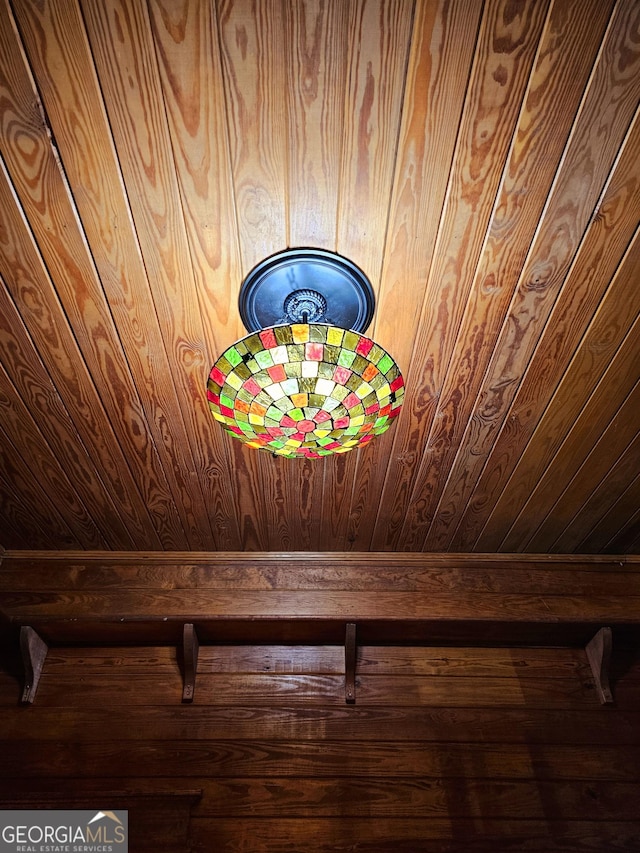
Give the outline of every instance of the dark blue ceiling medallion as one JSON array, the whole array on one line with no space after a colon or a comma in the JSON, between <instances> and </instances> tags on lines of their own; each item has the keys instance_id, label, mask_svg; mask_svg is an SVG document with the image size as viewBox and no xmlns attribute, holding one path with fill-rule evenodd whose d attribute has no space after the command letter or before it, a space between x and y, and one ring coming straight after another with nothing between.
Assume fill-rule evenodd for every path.
<instances>
[{"instance_id":1,"label":"dark blue ceiling medallion","mask_svg":"<svg viewBox=\"0 0 640 853\"><path fill-rule=\"evenodd\" d=\"M242 321L249 332L284 324L309 323L323 323L363 333L370 324L374 311L375 299L372 287L366 275L353 263L340 255L326 250L304 248L285 250L262 261L249 273L242 285L239 297L239 308Z\"/></svg>"}]
</instances>

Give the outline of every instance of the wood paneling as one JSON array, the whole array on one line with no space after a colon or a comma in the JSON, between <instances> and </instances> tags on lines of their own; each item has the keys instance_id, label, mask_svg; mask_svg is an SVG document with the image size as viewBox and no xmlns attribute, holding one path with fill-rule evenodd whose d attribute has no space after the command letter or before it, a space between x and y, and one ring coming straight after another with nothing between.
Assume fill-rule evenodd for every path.
<instances>
[{"instance_id":1,"label":"wood paneling","mask_svg":"<svg viewBox=\"0 0 640 853\"><path fill-rule=\"evenodd\" d=\"M108 0L1 0L0 13L0 543L7 548L149 550L624 552L637 550L639 489L637 288L640 65L640 12L635 0L299 0ZM266 255L299 244L323 247L346 255L370 276L378 302L370 333L395 355L407 379L407 400L397 425L372 445L337 458L285 460L249 450L226 436L210 416L204 391L210 366L223 349L243 334L236 300L243 276Z\"/></svg>"},{"instance_id":2,"label":"wood paneling","mask_svg":"<svg viewBox=\"0 0 640 853\"><path fill-rule=\"evenodd\" d=\"M145 796L174 828L186 826L176 800L191 801L191 849L250 853L317 848L324 851L354 849L493 853L497 850L559 851L634 850L640 838L636 810L640 789L640 660L636 649L615 643L612 673L615 704L600 706L584 648L359 645L357 654L356 705L344 701L344 649L337 645L201 645L200 649L194 704L182 704L182 672L177 648L166 645L51 647L32 707L18 707L21 682L11 666L0 672L0 749L3 755L0 800L5 804L99 798L110 790L130 803L130 818L145 825L139 807ZM7 556L3 565L3 601L12 586L28 605L27 568L52 591L66 586L112 594L180 586L192 596L208 585L223 597L225 587L260 589L265 599L281 585L366 586L376 574L380 585L430 589L450 585L461 572L480 588L499 589L537 579L553 588L559 577L579 591L581 578L591 591L611 578L614 588L624 574L631 590L640 582L637 561L575 558L470 558L399 556L395 566L382 554L372 555L368 570L357 556L303 555L186 555L179 564L168 555L96 556Z\"/></svg>"}]
</instances>

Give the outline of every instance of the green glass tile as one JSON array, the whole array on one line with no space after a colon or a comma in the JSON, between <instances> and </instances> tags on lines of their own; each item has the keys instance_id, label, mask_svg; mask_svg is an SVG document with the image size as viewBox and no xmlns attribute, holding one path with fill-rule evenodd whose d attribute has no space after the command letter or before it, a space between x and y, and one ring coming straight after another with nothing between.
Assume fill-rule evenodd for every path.
<instances>
[{"instance_id":1,"label":"green glass tile","mask_svg":"<svg viewBox=\"0 0 640 853\"><path fill-rule=\"evenodd\" d=\"M345 367L350 368L357 354L354 351L346 349L341 349L339 357L338 364Z\"/></svg>"},{"instance_id":2,"label":"green glass tile","mask_svg":"<svg viewBox=\"0 0 640 853\"><path fill-rule=\"evenodd\" d=\"M320 342L324 343L327 339L327 327L323 325L315 324L311 324L309 337L310 341L315 342Z\"/></svg>"},{"instance_id":3,"label":"green glass tile","mask_svg":"<svg viewBox=\"0 0 640 853\"><path fill-rule=\"evenodd\" d=\"M332 380L335 369L335 364L327 363L323 361L318 364L318 376L322 378L328 379Z\"/></svg>"},{"instance_id":4,"label":"green glass tile","mask_svg":"<svg viewBox=\"0 0 640 853\"><path fill-rule=\"evenodd\" d=\"M280 345L287 345L293 343L293 339L291 329L289 325L283 326L275 327L274 331L277 343Z\"/></svg>"},{"instance_id":5,"label":"green glass tile","mask_svg":"<svg viewBox=\"0 0 640 853\"><path fill-rule=\"evenodd\" d=\"M241 354L240 354L234 345L227 350L225 354L226 358L233 367L237 366L242 360Z\"/></svg>"},{"instance_id":6,"label":"green glass tile","mask_svg":"<svg viewBox=\"0 0 640 853\"><path fill-rule=\"evenodd\" d=\"M363 398L362 403L365 409L366 409L373 405L377 402L377 396L375 392L371 392Z\"/></svg>"},{"instance_id":7,"label":"green glass tile","mask_svg":"<svg viewBox=\"0 0 640 853\"><path fill-rule=\"evenodd\" d=\"M286 439L278 439L274 438L269 442L269 446L275 448L282 448L286 446Z\"/></svg>"},{"instance_id":8,"label":"green glass tile","mask_svg":"<svg viewBox=\"0 0 640 853\"><path fill-rule=\"evenodd\" d=\"M301 377L299 381L299 387L301 393L311 394L315 391L316 383L316 377Z\"/></svg>"},{"instance_id":9,"label":"green glass tile","mask_svg":"<svg viewBox=\"0 0 640 853\"><path fill-rule=\"evenodd\" d=\"M225 376L232 370L232 366L226 357L226 355L222 355L218 360L216 364L219 369Z\"/></svg>"},{"instance_id":10,"label":"green glass tile","mask_svg":"<svg viewBox=\"0 0 640 853\"><path fill-rule=\"evenodd\" d=\"M361 377L364 371L365 371L369 364L368 360L357 354L352 364L351 369L355 372Z\"/></svg>"},{"instance_id":11,"label":"green glass tile","mask_svg":"<svg viewBox=\"0 0 640 853\"><path fill-rule=\"evenodd\" d=\"M337 364L341 350L339 346L326 345L324 349L324 361L328 363L333 365Z\"/></svg>"},{"instance_id":12,"label":"green glass tile","mask_svg":"<svg viewBox=\"0 0 640 853\"><path fill-rule=\"evenodd\" d=\"M234 413L235 420L240 424L242 422L248 422L248 413L246 413L236 410Z\"/></svg>"},{"instance_id":13,"label":"green glass tile","mask_svg":"<svg viewBox=\"0 0 640 853\"><path fill-rule=\"evenodd\" d=\"M269 408L274 402L272 397L264 391L260 391L260 393L254 398L257 403L265 407L265 408Z\"/></svg>"},{"instance_id":14,"label":"green glass tile","mask_svg":"<svg viewBox=\"0 0 640 853\"><path fill-rule=\"evenodd\" d=\"M376 419L375 423L374 421L373 429L376 430L383 426L385 426L389 420L387 414Z\"/></svg>"},{"instance_id":15,"label":"green glass tile","mask_svg":"<svg viewBox=\"0 0 640 853\"><path fill-rule=\"evenodd\" d=\"M273 359L270 351L266 350L262 350L255 353L255 359L259 365L261 369L265 369L268 367L273 366Z\"/></svg>"},{"instance_id":16,"label":"green glass tile","mask_svg":"<svg viewBox=\"0 0 640 853\"><path fill-rule=\"evenodd\" d=\"M344 336L343 343L343 347L347 349L355 351L360 341L361 337L360 335L352 331L346 331Z\"/></svg>"},{"instance_id":17,"label":"green glass tile","mask_svg":"<svg viewBox=\"0 0 640 853\"><path fill-rule=\"evenodd\" d=\"M320 394L310 393L309 396L309 405L318 409L323 408L326 398L325 396Z\"/></svg>"},{"instance_id":18,"label":"green glass tile","mask_svg":"<svg viewBox=\"0 0 640 853\"><path fill-rule=\"evenodd\" d=\"M245 339L245 344L248 351L254 355L264 349L262 342L257 334L255 334L250 336Z\"/></svg>"},{"instance_id":19,"label":"green glass tile","mask_svg":"<svg viewBox=\"0 0 640 853\"><path fill-rule=\"evenodd\" d=\"M283 412L275 405L271 405L265 414L265 422L270 421L272 422L267 425L274 426L279 425Z\"/></svg>"},{"instance_id":20,"label":"green glass tile","mask_svg":"<svg viewBox=\"0 0 640 853\"><path fill-rule=\"evenodd\" d=\"M290 362L300 362L305 360L305 349L304 344L292 344L287 347L288 358Z\"/></svg>"},{"instance_id":21,"label":"green glass tile","mask_svg":"<svg viewBox=\"0 0 640 853\"><path fill-rule=\"evenodd\" d=\"M355 417L359 415L364 414L364 409L363 404L359 403L348 410L351 417Z\"/></svg>"},{"instance_id":22,"label":"green glass tile","mask_svg":"<svg viewBox=\"0 0 640 853\"><path fill-rule=\"evenodd\" d=\"M304 413L302 409L298 408L292 408L288 413L289 417L296 422L304 419Z\"/></svg>"},{"instance_id":23,"label":"green glass tile","mask_svg":"<svg viewBox=\"0 0 640 853\"><path fill-rule=\"evenodd\" d=\"M368 359L376 365L378 365L378 363L386 354L384 350L378 345L374 343L371 349L368 354Z\"/></svg>"},{"instance_id":24,"label":"green glass tile","mask_svg":"<svg viewBox=\"0 0 640 853\"><path fill-rule=\"evenodd\" d=\"M287 397L283 397L276 401L275 406L279 409L281 413L286 413L290 411L295 407L291 399Z\"/></svg>"},{"instance_id":25,"label":"green glass tile","mask_svg":"<svg viewBox=\"0 0 640 853\"><path fill-rule=\"evenodd\" d=\"M236 395L238 399L250 405L253 399L253 395L245 389L241 388Z\"/></svg>"},{"instance_id":26,"label":"green glass tile","mask_svg":"<svg viewBox=\"0 0 640 853\"><path fill-rule=\"evenodd\" d=\"M346 398L350 392L349 387L337 385L332 392L331 397L341 402Z\"/></svg>"},{"instance_id":27,"label":"green glass tile","mask_svg":"<svg viewBox=\"0 0 640 853\"><path fill-rule=\"evenodd\" d=\"M343 434L346 435L354 435L358 434L360 430L360 426L356 426L354 427L349 427L344 430Z\"/></svg>"},{"instance_id":28,"label":"green glass tile","mask_svg":"<svg viewBox=\"0 0 640 853\"><path fill-rule=\"evenodd\" d=\"M298 360L285 364L285 370L287 377L292 378L300 378L302 371L302 361Z\"/></svg>"},{"instance_id":29,"label":"green glass tile","mask_svg":"<svg viewBox=\"0 0 640 853\"><path fill-rule=\"evenodd\" d=\"M384 374L392 367L394 363L390 356L386 352L377 364L378 369Z\"/></svg>"},{"instance_id":30,"label":"green glass tile","mask_svg":"<svg viewBox=\"0 0 640 853\"><path fill-rule=\"evenodd\" d=\"M224 406L233 409L234 405L234 398L230 397L225 394L221 394L220 399L220 406Z\"/></svg>"},{"instance_id":31,"label":"green glass tile","mask_svg":"<svg viewBox=\"0 0 640 853\"><path fill-rule=\"evenodd\" d=\"M328 437L317 439L317 444L323 446L334 442L335 440L336 439L330 436L326 436Z\"/></svg>"},{"instance_id":32,"label":"green glass tile","mask_svg":"<svg viewBox=\"0 0 640 853\"><path fill-rule=\"evenodd\" d=\"M234 371L240 378L243 382L247 380L252 374L252 373L248 366L245 363L241 362L235 367Z\"/></svg>"},{"instance_id":33,"label":"green glass tile","mask_svg":"<svg viewBox=\"0 0 640 853\"><path fill-rule=\"evenodd\" d=\"M373 389L377 391L384 385L388 383L387 377L382 373L377 373L369 382L369 383Z\"/></svg>"},{"instance_id":34,"label":"green glass tile","mask_svg":"<svg viewBox=\"0 0 640 853\"><path fill-rule=\"evenodd\" d=\"M349 390L354 392L361 386L362 382L362 377L355 373L349 377L347 381L346 386Z\"/></svg>"}]
</instances>

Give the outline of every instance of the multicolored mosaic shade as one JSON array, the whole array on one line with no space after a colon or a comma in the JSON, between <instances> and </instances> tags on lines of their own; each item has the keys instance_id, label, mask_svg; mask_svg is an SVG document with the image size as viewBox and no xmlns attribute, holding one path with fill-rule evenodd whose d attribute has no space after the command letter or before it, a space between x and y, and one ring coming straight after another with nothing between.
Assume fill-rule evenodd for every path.
<instances>
[{"instance_id":1,"label":"multicolored mosaic shade","mask_svg":"<svg viewBox=\"0 0 640 853\"><path fill-rule=\"evenodd\" d=\"M208 401L214 417L231 434L249 446L287 457L317 457L349 451L366 443L387 430L400 411L404 394L403 377L391 356L372 340L356 332L318 323L275 326L252 333L227 349L212 368L208 384Z\"/></svg>"}]
</instances>

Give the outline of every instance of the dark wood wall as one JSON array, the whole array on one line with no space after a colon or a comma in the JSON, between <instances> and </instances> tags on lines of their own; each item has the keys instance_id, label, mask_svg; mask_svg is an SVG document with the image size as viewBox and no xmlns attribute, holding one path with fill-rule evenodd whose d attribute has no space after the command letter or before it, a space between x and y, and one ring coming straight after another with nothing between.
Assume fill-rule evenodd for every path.
<instances>
[{"instance_id":1,"label":"dark wood wall","mask_svg":"<svg viewBox=\"0 0 640 853\"><path fill-rule=\"evenodd\" d=\"M361 648L357 705L345 706L339 647L204 647L194 706L181 705L182 682L174 651L168 647L59 649L50 654L34 707L17 709L18 686L8 675L2 678L3 798L43 791L95 794L96 807L105 807L99 791L204 793L192 812L191 835L197 853L284 853L288 851L445 851L552 850L608 851L640 849L640 712L640 665L636 662L617 682L615 707L599 706L584 653L577 649Z\"/></svg>"},{"instance_id":2,"label":"dark wood wall","mask_svg":"<svg viewBox=\"0 0 640 853\"><path fill-rule=\"evenodd\" d=\"M105 808L104 791L129 800L132 815L145 795L173 795L156 806L175 836L191 805L190 842L195 853L281 853L367 851L418 853L521 851L634 851L640 849L640 661L628 629L640 621L640 561L573 560L439 557L420 563L416 555L398 555L396 566L373 554L370 561L302 555L267 555L260 561L248 555L152 559L149 555L69 557L7 555L0 571L0 601L12 630L30 617L52 643L32 707L18 707L22 679L12 656L0 678L0 800L6 804L85 797ZM358 648L356 705L345 704L344 648L336 643L269 644L259 640L264 613L281 620L283 634L304 623L306 632L334 630L321 617L330 597L340 619L349 606L363 636L374 608L391 620L377 631L396 629L395 644L364 644ZM609 614L614 622L613 705L601 706L583 647L554 644L569 626L575 636ZM184 616L190 594L202 636L193 704L182 704L183 679L180 644L165 641ZM437 633L446 621L460 629L463 610L474 645L399 645L402 629ZM501 618L504 645L483 644L482 624L488 638ZM534 627L546 646L522 644ZM244 628L246 643L222 643ZM248 601L253 601L254 615L237 621ZM176 841L166 849L182 853L190 844ZM502 615L491 611L491 600L502 602ZM136 645L117 645L117 638L137 639ZM468 619L474 598L478 622Z\"/></svg>"}]
</instances>

